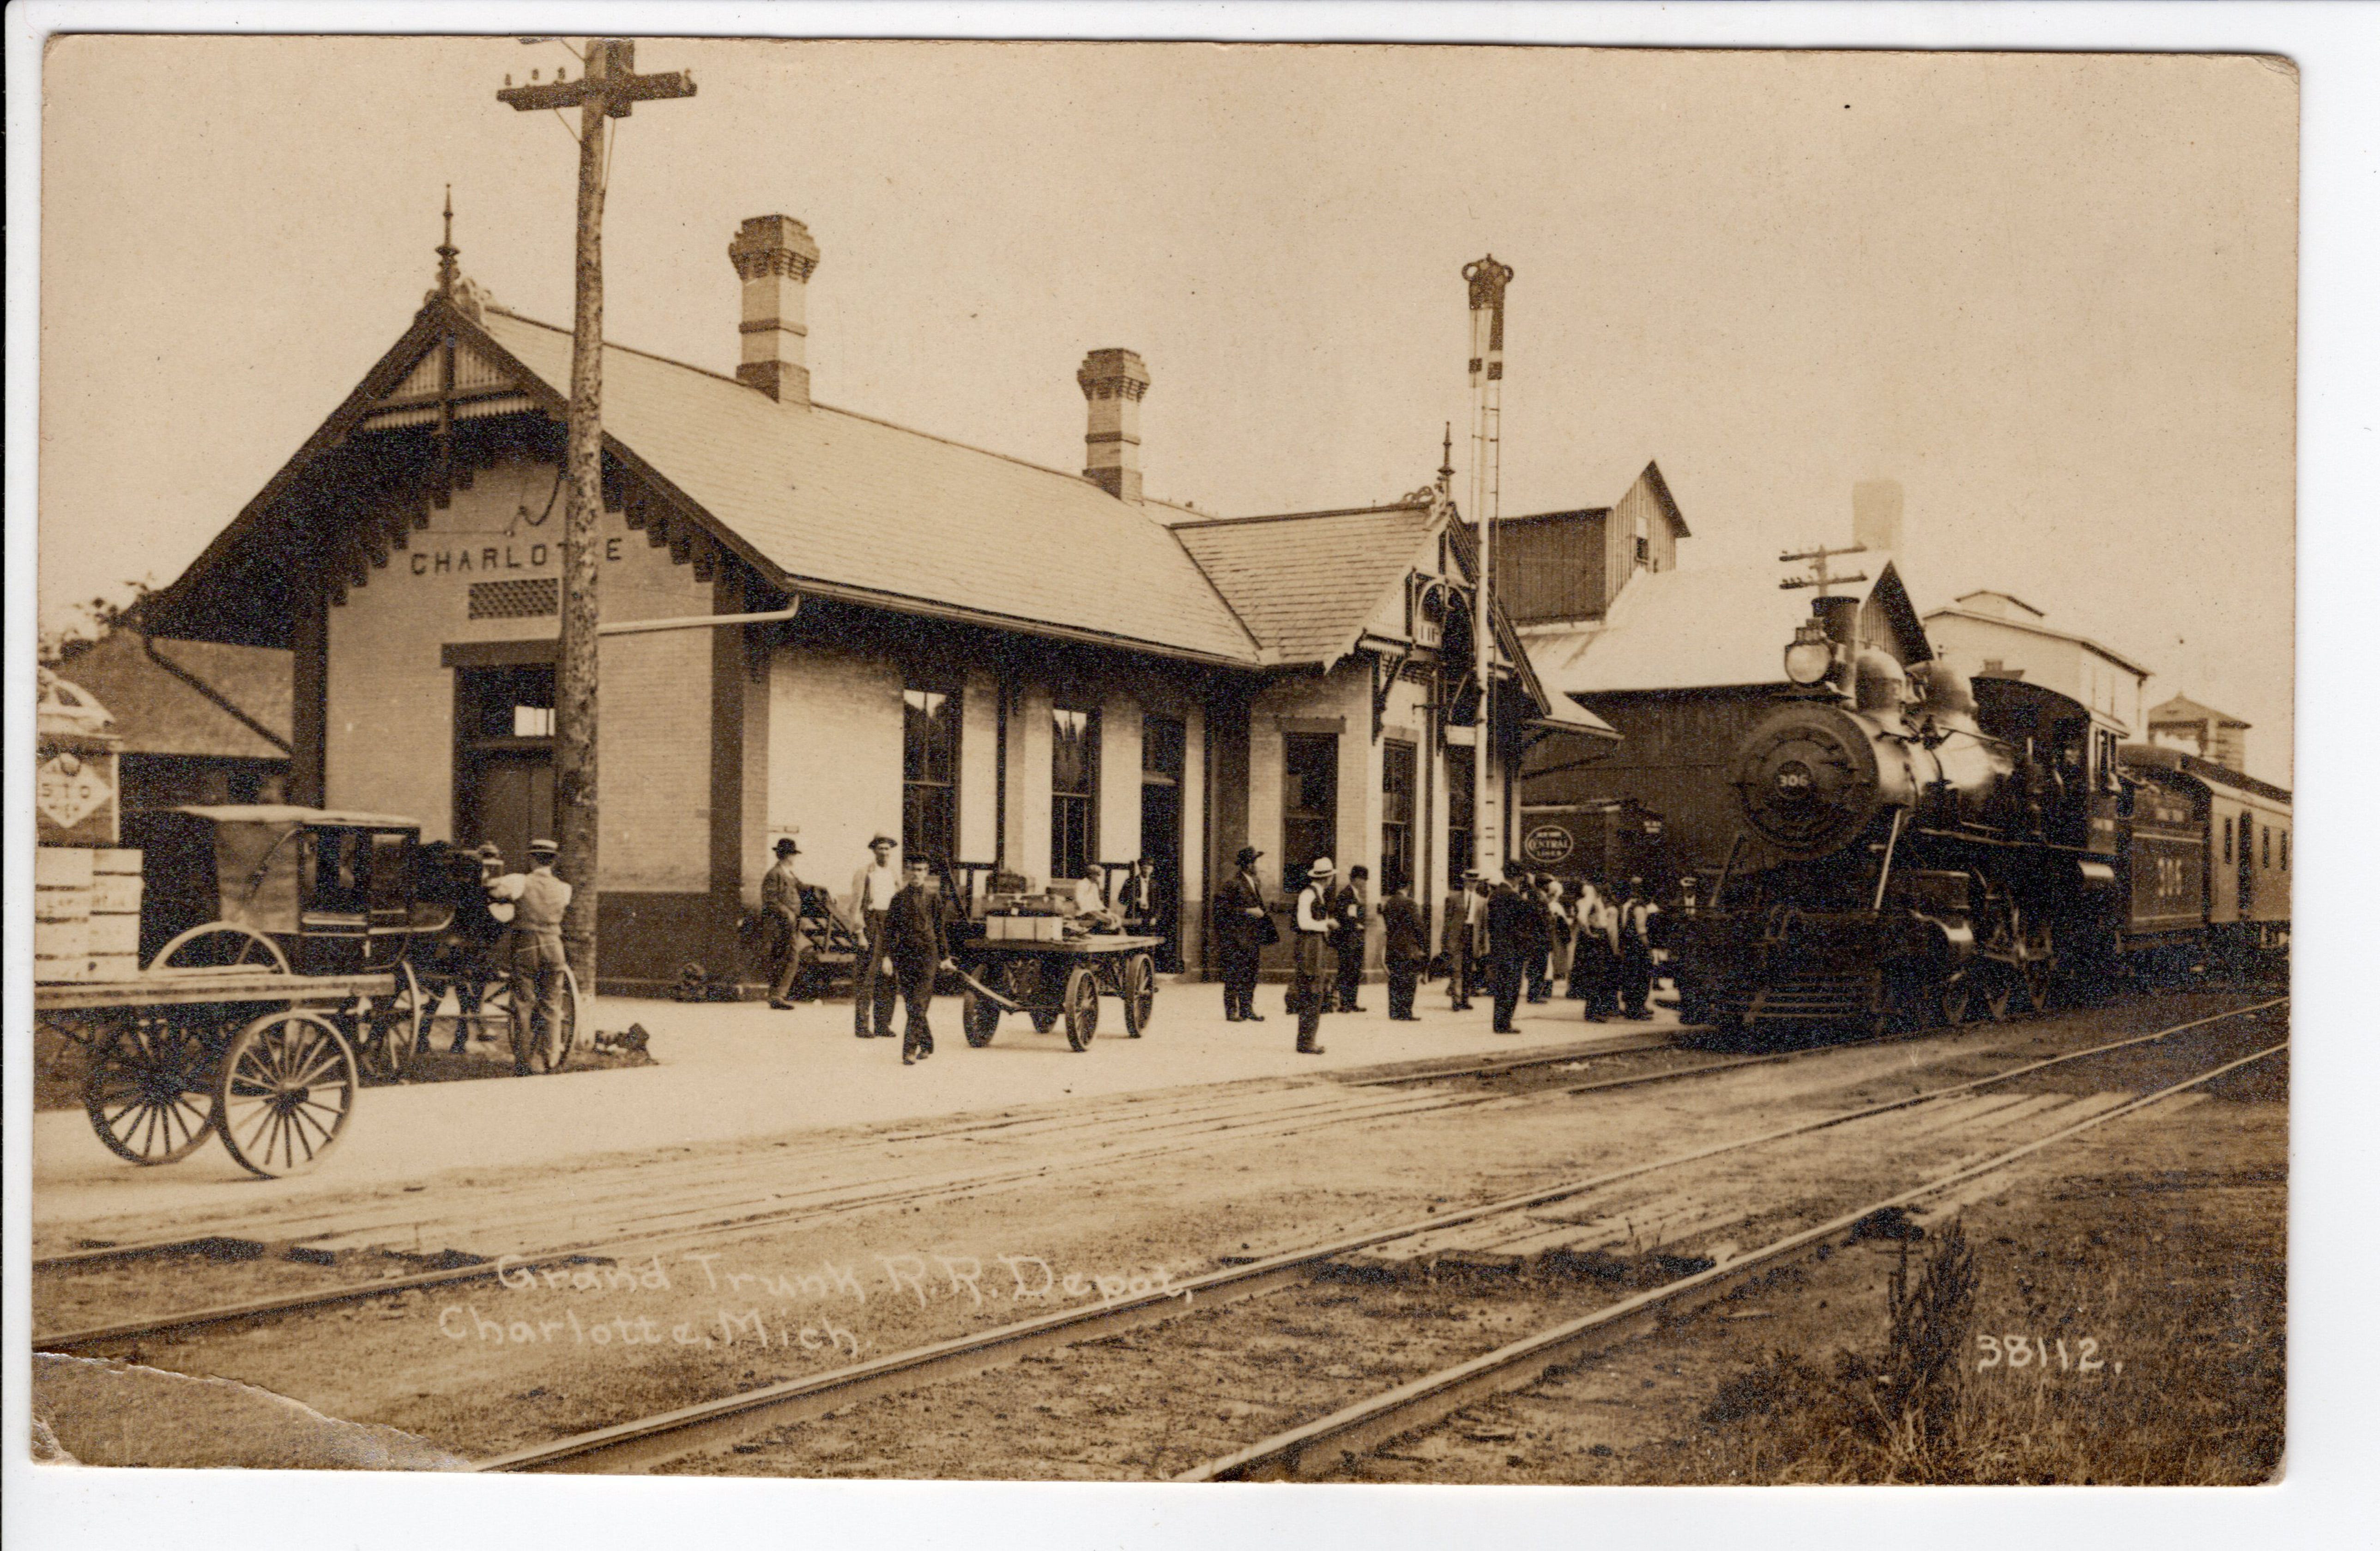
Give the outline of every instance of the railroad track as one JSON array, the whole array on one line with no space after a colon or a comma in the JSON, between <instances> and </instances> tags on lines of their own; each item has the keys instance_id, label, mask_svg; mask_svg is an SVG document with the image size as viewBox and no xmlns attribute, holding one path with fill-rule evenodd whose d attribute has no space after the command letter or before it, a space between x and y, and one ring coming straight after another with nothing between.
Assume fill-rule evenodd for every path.
<instances>
[{"instance_id":1,"label":"railroad track","mask_svg":"<svg viewBox=\"0 0 2380 1551\"><path fill-rule=\"evenodd\" d=\"M37 1334L36 1350L70 1352L113 1342L491 1278L500 1255L531 1268L572 1260L662 1253L757 1230L807 1228L842 1216L1025 1186L1093 1160L1107 1165L1306 1133L1330 1126L1402 1119L1452 1109L1683 1080L1744 1067L1820 1057L1877 1042L1828 1045L1516 1094L1499 1092L1408 1093L1413 1084L1486 1079L1675 1048L1675 1035L1643 1036L1532 1056L1267 1091L1251 1109L1246 1092L1200 1092L1123 1107L1088 1121L1062 1110L999 1116L859 1138L797 1155L771 1169L780 1180L755 1183L749 1157L636 1169L609 1190L573 1189L565 1217L533 1205L551 1186L521 1185L472 1193L472 1220L495 1226L474 1237L468 1223L430 1228L431 1240L455 1234L475 1243L472 1252L447 1249L428 1268ZM424 1236L419 1208L401 1203L362 1218L322 1214L261 1223L220 1223L163 1238L53 1253L34 1261L34 1270L57 1273L184 1249L261 1256L267 1244L285 1245L292 1258L326 1262L341 1251ZM979 1140L1033 1143L1062 1133L1064 1151L989 1168L918 1171L887 1180L877 1170L882 1147L905 1143ZM835 1158L862 1165L869 1176L815 1183L822 1163ZM585 1220L632 1221L594 1238L570 1236ZM1984 1026L1920 1037L1949 1038Z\"/></svg>"},{"instance_id":2,"label":"railroad track","mask_svg":"<svg viewBox=\"0 0 2380 1551\"><path fill-rule=\"evenodd\" d=\"M2033 1154L2197 1088L2289 1048L2286 1039L1984 1159L1861 1206L1703 1270L1354 1403L1321 1419L1277 1434L1172 1477L1183 1482L1288 1480L1340 1469L1359 1456L1427 1427L1488 1396L1528 1387L1548 1374L1710 1301L1868 1220L1997 1173Z\"/></svg>"},{"instance_id":3,"label":"railroad track","mask_svg":"<svg viewBox=\"0 0 2380 1551\"><path fill-rule=\"evenodd\" d=\"M1687 1151L1407 1222L1354 1233L1081 1309L1069 1310L488 1458L476 1468L492 1472L630 1472L658 1466L844 1410L864 1400L965 1377L1066 1348L1119 1337L1135 1329L1311 1281L1318 1270L1400 1241L1440 1236L1642 1179L1871 1119L1937 1105L2061 1066L2162 1042L2180 1034L2284 1005L2281 998L2011 1067L2006 1071L1815 1118L1753 1136ZM2287 1040L2147 1096L2106 1105L2056 1132L1937 1177L1671 1283L1265 1441L1196 1468L1187 1479L1229 1479L1302 1472L1311 1460L1336 1460L1361 1439L1406 1433L1491 1387L1526 1384L1577 1341L1607 1339L1628 1321L1683 1300L1707 1296L1865 1218L1996 1171L2042 1148L2204 1084L2228 1071L2287 1048Z\"/></svg>"}]
</instances>

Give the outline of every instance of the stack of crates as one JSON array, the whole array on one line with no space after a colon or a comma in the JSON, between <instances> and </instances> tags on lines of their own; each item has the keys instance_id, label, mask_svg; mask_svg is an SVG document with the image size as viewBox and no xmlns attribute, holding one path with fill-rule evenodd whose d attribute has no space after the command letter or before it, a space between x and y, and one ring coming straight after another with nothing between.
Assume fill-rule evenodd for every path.
<instances>
[{"instance_id":1,"label":"stack of crates","mask_svg":"<svg viewBox=\"0 0 2380 1551\"><path fill-rule=\"evenodd\" d=\"M35 847L34 979L44 983L125 979L138 975L142 884L140 850L128 848L45 845Z\"/></svg>"}]
</instances>

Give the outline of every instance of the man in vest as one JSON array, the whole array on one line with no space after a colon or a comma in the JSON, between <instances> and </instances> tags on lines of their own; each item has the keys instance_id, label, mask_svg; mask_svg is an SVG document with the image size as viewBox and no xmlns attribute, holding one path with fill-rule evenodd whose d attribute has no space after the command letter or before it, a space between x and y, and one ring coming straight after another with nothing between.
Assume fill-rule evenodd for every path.
<instances>
[{"instance_id":1,"label":"man in vest","mask_svg":"<svg viewBox=\"0 0 2380 1551\"><path fill-rule=\"evenodd\" d=\"M1307 881L1297 897L1294 915L1295 932L1292 1004L1298 1019L1297 1053L1324 1054L1318 1041L1321 1017L1330 1007L1330 996L1323 952L1333 926L1330 908L1336 878L1334 862L1326 856L1316 858L1310 866Z\"/></svg>"},{"instance_id":2,"label":"man in vest","mask_svg":"<svg viewBox=\"0 0 2380 1551\"><path fill-rule=\"evenodd\" d=\"M486 885L491 902L512 905L512 921L503 957L509 969L515 1075L527 1075L551 1069L555 1054L566 967L561 927L573 890L552 871L559 848L551 839L536 839L529 843L530 872L498 876Z\"/></svg>"},{"instance_id":3,"label":"man in vest","mask_svg":"<svg viewBox=\"0 0 2380 1551\"><path fill-rule=\"evenodd\" d=\"M769 1004L773 1008L789 1009L795 1005L788 994L801 969L805 944L800 927L802 887L794 860L800 849L794 838L786 837L777 840L774 849L777 861L762 878L761 904L765 921L771 929L775 966Z\"/></svg>"},{"instance_id":4,"label":"man in vest","mask_svg":"<svg viewBox=\"0 0 2380 1551\"><path fill-rule=\"evenodd\" d=\"M854 874L852 913L864 927L864 957L855 973L854 1007L855 1035L858 1037L891 1037L892 1012L897 994L895 980L886 967L885 921L892 898L902 888L902 876L890 861L899 843L880 832L869 842L872 861Z\"/></svg>"}]
</instances>

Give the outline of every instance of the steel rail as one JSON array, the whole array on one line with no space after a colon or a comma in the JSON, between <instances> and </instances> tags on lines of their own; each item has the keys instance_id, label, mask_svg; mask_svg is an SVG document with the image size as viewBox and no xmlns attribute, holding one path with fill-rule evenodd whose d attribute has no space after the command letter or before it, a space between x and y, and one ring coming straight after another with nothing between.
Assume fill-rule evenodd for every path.
<instances>
[{"instance_id":1,"label":"steel rail","mask_svg":"<svg viewBox=\"0 0 2380 1551\"><path fill-rule=\"evenodd\" d=\"M40 1335L30 1342L36 1351L67 1352L115 1341L356 1302L390 1294L492 1278L499 1262L490 1259L469 1266L447 1267ZM1386 1233L1385 1240L1560 1199L1651 1171L1950 1097L2059 1064L2157 1040L2208 1024L2266 1010L2288 1000L2286 997L2013 1068L2008 1072L1639 1166L1586 1180L1558 1184ZM977 1176L935 1180L923 1186L854 1196L844 1201L715 1223L701 1229L573 1242L508 1257L508 1262L526 1270L589 1255L662 1253L730 1234L819 1220L883 1206L1020 1183L1048 1174L1051 1166L1044 1161ZM1336 1118L1348 1122L1513 1100L1503 1095L1473 1095L1424 1105L1417 1110L1367 1110ZM1324 1257L1385 1241L1376 1236L1358 1242L1326 1246ZM1107 1161L1170 1154L1171 1146L1117 1155ZM1662 1079L1657 1075L1613 1084L1626 1086ZM1676 1075L1690 1076L1707 1069L1696 1068Z\"/></svg>"},{"instance_id":2,"label":"steel rail","mask_svg":"<svg viewBox=\"0 0 2380 1551\"><path fill-rule=\"evenodd\" d=\"M1365 1248L1568 1198L1657 1171L1913 1107L2008 1081L2060 1063L2160 1039L2186 1030L2269 1009L2283 998L1939 1089L1825 1117L1745 1139L1718 1144L1401 1224L1365 1231L1210 1272L1149 1293L1044 1315L820 1374L706 1401L497 1456L473 1467L482 1472L632 1472L841 1410L866 1399L986 1371L1033 1353L1105 1338L1165 1319L1205 1300L1236 1302L1304 1280L1314 1267Z\"/></svg>"},{"instance_id":3,"label":"steel rail","mask_svg":"<svg viewBox=\"0 0 2380 1551\"><path fill-rule=\"evenodd\" d=\"M2002 1169L2055 1144L2141 1110L2289 1048L2288 1039L1978 1162L1877 1200L1708 1268L1419 1379L1195 1468L1172 1479L1187 1482L1290 1479L1333 1469L1496 1393L1524 1387L1629 1334L1709 1302L1751 1275L1829 1240L1872 1216Z\"/></svg>"}]
</instances>

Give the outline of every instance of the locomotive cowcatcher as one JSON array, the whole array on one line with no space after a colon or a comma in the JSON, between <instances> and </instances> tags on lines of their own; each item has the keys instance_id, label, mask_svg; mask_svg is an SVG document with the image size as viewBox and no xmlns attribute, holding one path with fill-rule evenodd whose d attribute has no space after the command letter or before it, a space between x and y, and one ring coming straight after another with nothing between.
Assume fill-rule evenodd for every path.
<instances>
[{"instance_id":1,"label":"locomotive cowcatcher","mask_svg":"<svg viewBox=\"0 0 2380 1551\"><path fill-rule=\"evenodd\" d=\"M2120 958L2119 732L2072 698L2015 678L1968 676L1937 659L1904 665L1861 640L1858 600L1820 596L1786 652L1787 677L1797 686L1737 747L1733 780L1743 822L1724 865L1671 927L1682 1021L1727 1026L1850 1021L1885 1031L2042 1008L2061 978L2107 973Z\"/></svg>"}]
</instances>

